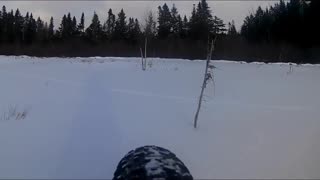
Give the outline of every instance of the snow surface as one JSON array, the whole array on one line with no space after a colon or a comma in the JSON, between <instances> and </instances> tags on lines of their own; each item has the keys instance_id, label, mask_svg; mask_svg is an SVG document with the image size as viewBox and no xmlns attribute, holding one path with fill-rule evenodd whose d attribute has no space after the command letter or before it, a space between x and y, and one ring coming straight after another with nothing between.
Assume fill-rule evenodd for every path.
<instances>
[{"instance_id":1,"label":"snow surface","mask_svg":"<svg viewBox=\"0 0 320 180\"><path fill-rule=\"evenodd\" d=\"M152 67L142 72L140 58L104 58L100 57L86 58L43 58L0 56L0 179L1 178L111 178L118 163L127 152L140 146L155 145L168 149L177 155L189 169L194 178L320 178L320 65L293 65L291 73L288 64L239 63L222 61L215 61L215 89L212 85L205 90L205 102L200 113L198 130L193 128L193 120L203 76L205 61L198 61L153 59ZM8 120L1 117L9 111L8 107L15 107L17 112L27 111L25 119L16 120L14 117Z\"/></svg>"}]
</instances>

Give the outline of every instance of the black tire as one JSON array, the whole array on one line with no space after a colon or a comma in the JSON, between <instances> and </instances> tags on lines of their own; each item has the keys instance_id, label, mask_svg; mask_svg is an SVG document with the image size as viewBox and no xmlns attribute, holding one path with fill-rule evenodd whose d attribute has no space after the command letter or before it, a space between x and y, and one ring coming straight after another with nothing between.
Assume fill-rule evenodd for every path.
<instances>
[{"instance_id":1,"label":"black tire","mask_svg":"<svg viewBox=\"0 0 320 180\"><path fill-rule=\"evenodd\" d=\"M129 152L120 161L114 174L113 180L146 180L154 179L173 180L193 180L193 178L189 171L182 161L177 158L175 154L166 149L160 147L154 146L143 146Z\"/></svg>"}]
</instances>

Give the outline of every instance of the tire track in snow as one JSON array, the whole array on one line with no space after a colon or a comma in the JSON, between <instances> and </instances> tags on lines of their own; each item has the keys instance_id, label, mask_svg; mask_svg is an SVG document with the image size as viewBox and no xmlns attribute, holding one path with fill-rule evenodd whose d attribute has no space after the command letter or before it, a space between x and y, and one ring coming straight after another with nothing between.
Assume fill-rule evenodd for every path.
<instances>
[{"instance_id":1,"label":"tire track in snow","mask_svg":"<svg viewBox=\"0 0 320 180\"><path fill-rule=\"evenodd\" d=\"M205 102L206 105L210 105L221 106L219 105L226 106L236 106L244 108L262 109L271 110L292 111L317 111L317 110L311 107L307 107L290 105L271 105L247 103L240 102L234 101L223 101L225 102L220 101L212 100L213 101ZM190 103L196 103L197 99L198 98L185 97L177 96L163 95L150 92L138 91L134 90L120 89L112 89L111 92L116 93L121 93L131 95L142 96L146 97L161 98L165 99L178 101Z\"/></svg>"},{"instance_id":2,"label":"tire track in snow","mask_svg":"<svg viewBox=\"0 0 320 180\"><path fill-rule=\"evenodd\" d=\"M146 92L133 90L121 89L112 89L111 91L114 93L122 93L132 95L143 96L148 97L152 97L163 98L172 100L187 101L192 101L192 102L196 100L195 98L182 97L178 96L163 95L150 92Z\"/></svg>"},{"instance_id":3,"label":"tire track in snow","mask_svg":"<svg viewBox=\"0 0 320 180\"><path fill-rule=\"evenodd\" d=\"M83 103L79 105L79 111L75 115L70 129L70 133L67 138L63 153L62 154L60 163L57 168L55 178L79 178L92 179L111 178L112 174L120 158L116 156L120 153L120 147L122 139L121 132L117 124L113 109L112 98L110 90L104 87L100 73L96 71L93 73L89 73L89 77L87 81L86 90L83 96Z\"/></svg>"}]
</instances>

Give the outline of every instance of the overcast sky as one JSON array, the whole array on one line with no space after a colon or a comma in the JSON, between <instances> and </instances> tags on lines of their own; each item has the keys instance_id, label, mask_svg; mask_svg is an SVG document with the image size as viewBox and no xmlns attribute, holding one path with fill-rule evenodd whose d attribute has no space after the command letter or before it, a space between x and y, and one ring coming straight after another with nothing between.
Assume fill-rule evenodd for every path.
<instances>
[{"instance_id":1,"label":"overcast sky","mask_svg":"<svg viewBox=\"0 0 320 180\"><path fill-rule=\"evenodd\" d=\"M107 16L108 9L112 8L113 12L117 14L122 7L128 17L134 17L142 20L146 13L151 10L157 15L157 7L164 4L166 2L171 9L173 2L182 16L186 15L190 17L193 4L197 4L197 1L161 1L157 0L153 1L106 1L93 1L87 0L89 1L5 1L1 3L7 7L7 10L19 8L24 15L27 11L32 12L35 18L41 16L43 20L48 21L51 16L53 15L56 28L59 26L63 14L67 14L69 12L79 20L82 12L85 13L86 26L90 23L94 11L96 11L99 16L101 22L104 22ZM214 15L215 15L221 18L227 23L234 19L238 30L246 15L255 10L259 6L266 7L275 3L275 1L226 1L220 0L222 1L208 1L208 3Z\"/></svg>"}]
</instances>

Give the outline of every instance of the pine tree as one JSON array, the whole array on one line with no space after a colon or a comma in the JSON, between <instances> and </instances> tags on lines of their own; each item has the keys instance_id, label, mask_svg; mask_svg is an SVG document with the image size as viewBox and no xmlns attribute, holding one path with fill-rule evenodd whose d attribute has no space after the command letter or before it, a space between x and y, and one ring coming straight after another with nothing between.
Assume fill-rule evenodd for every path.
<instances>
[{"instance_id":1,"label":"pine tree","mask_svg":"<svg viewBox=\"0 0 320 180\"><path fill-rule=\"evenodd\" d=\"M73 33L72 24L72 20L71 15L72 14L68 13L66 21L66 32L65 32L67 35L67 37L71 37Z\"/></svg>"},{"instance_id":2,"label":"pine tree","mask_svg":"<svg viewBox=\"0 0 320 180\"><path fill-rule=\"evenodd\" d=\"M82 33L84 32L84 26L85 20L84 13L82 13L81 16L80 22L78 26L78 31Z\"/></svg>"},{"instance_id":3,"label":"pine tree","mask_svg":"<svg viewBox=\"0 0 320 180\"><path fill-rule=\"evenodd\" d=\"M227 31L228 35L233 36L237 35L237 32L235 26L234 20L231 21L233 22L229 22L228 25L228 33Z\"/></svg>"},{"instance_id":4,"label":"pine tree","mask_svg":"<svg viewBox=\"0 0 320 180\"><path fill-rule=\"evenodd\" d=\"M201 3L199 3L198 10L198 15L200 20L199 25L200 33L201 31L204 35L208 36L211 31L212 33L213 27L213 21L212 17L211 12L206 1L207 0L201 0ZM203 36L206 38L208 37ZM201 30L202 28L202 32Z\"/></svg>"},{"instance_id":5,"label":"pine tree","mask_svg":"<svg viewBox=\"0 0 320 180\"><path fill-rule=\"evenodd\" d=\"M54 36L54 26L53 17L50 18L50 23L48 29L48 39L52 40Z\"/></svg>"},{"instance_id":6,"label":"pine tree","mask_svg":"<svg viewBox=\"0 0 320 180\"><path fill-rule=\"evenodd\" d=\"M42 21L40 17L38 17L36 23L36 40L40 42L43 42L47 40L48 38L48 28L47 23L44 23L44 21Z\"/></svg>"},{"instance_id":7,"label":"pine tree","mask_svg":"<svg viewBox=\"0 0 320 180\"><path fill-rule=\"evenodd\" d=\"M28 18L25 19L27 19L27 23L25 35L25 39L27 43L31 43L35 40L36 36L36 27L37 29L36 21L33 17L32 12Z\"/></svg>"},{"instance_id":8,"label":"pine tree","mask_svg":"<svg viewBox=\"0 0 320 180\"><path fill-rule=\"evenodd\" d=\"M29 21L29 12L27 12L24 18L23 28L22 37L22 41L25 42L26 42L27 30L28 25Z\"/></svg>"},{"instance_id":9,"label":"pine tree","mask_svg":"<svg viewBox=\"0 0 320 180\"><path fill-rule=\"evenodd\" d=\"M112 37L114 33L115 25L115 15L112 13L112 9L110 8L108 12L108 16L106 21L104 25L104 31L106 34L107 38L111 39L114 37Z\"/></svg>"},{"instance_id":10,"label":"pine tree","mask_svg":"<svg viewBox=\"0 0 320 180\"><path fill-rule=\"evenodd\" d=\"M59 35L61 39L66 39L68 37L67 28L68 30L67 23L67 17L65 14L62 18L61 23L59 29Z\"/></svg>"},{"instance_id":11,"label":"pine tree","mask_svg":"<svg viewBox=\"0 0 320 180\"><path fill-rule=\"evenodd\" d=\"M171 10L171 24L172 28L171 32L173 33L174 37L179 37L180 32L182 28L182 21L180 15L179 16L176 6L175 8L175 4L173 4L173 6Z\"/></svg>"},{"instance_id":12,"label":"pine tree","mask_svg":"<svg viewBox=\"0 0 320 180\"><path fill-rule=\"evenodd\" d=\"M126 16L123 10L122 8L118 15L118 17L115 24L114 38L117 39L126 39L127 31L127 27Z\"/></svg>"},{"instance_id":13,"label":"pine tree","mask_svg":"<svg viewBox=\"0 0 320 180\"><path fill-rule=\"evenodd\" d=\"M308 11L307 18L306 18L308 22L307 23L307 27L312 27L310 31L312 32L308 32L309 36L309 39L312 44L310 45L319 45L320 43L320 29L319 25L314 25L319 21L320 17L320 1L318 0L311 0L310 5ZM309 28L308 29L309 31Z\"/></svg>"},{"instance_id":14,"label":"pine tree","mask_svg":"<svg viewBox=\"0 0 320 180\"><path fill-rule=\"evenodd\" d=\"M213 34L221 34L225 33L226 30L225 25L223 22L224 21L216 16L214 16L213 23L213 31L212 29Z\"/></svg>"},{"instance_id":15,"label":"pine tree","mask_svg":"<svg viewBox=\"0 0 320 180\"><path fill-rule=\"evenodd\" d=\"M92 42L97 42L101 40L102 34L102 27L100 22L99 19L99 18L95 11L94 13L91 24L89 26L86 30L86 34L89 40L94 41Z\"/></svg>"},{"instance_id":16,"label":"pine tree","mask_svg":"<svg viewBox=\"0 0 320 180\"><path fill-rule=\"evenodd\" d=\"M36 23L36 32L37 32L41 31L44 27L44 22L40 19L42 18L38 17Z\"/></svg>"},{"instance_id":17,"label":"pine tree","mask_svg":"<svg viewBox=\"0 0 320 180\"><path fill-rule=\"evenodd\" d=\"M71 25L72 33L73 37L74 35L78 35L79 30L78 32L78 30L76 17L74 16L73 16Z\"/></svg>"},{"instance_id":18,"label":"pine tree","mask_svg":"<svg viewBox=\"0 0 320 180\"><path fill-rule=\"evenodd\" d=\"M7 40L9 43L13 43L15 39L14 20L15 22L14 17L14 13L12 9L7 15L7 24L6 22L7 26L6 24L7 28Z\"/></svg>"},{"instance_id":19,"label":"pine tree","mask_svg":"<svg viewBox=\"0 0 320 180\"><path fill-rule=\"evenodd\" d=\"M44 38L47 42L49 39L49 29L48 24L49 23L45 22L43 32L44 30Z\"/></svg>"},{"instance_id":20,"label":"pine tree","mask_svg":"<svg viewBox=\"0 0 320 180\"><path fill-rule=\"evenodd\" d=\"M1 39L2 41L6 41L7 39L7 27L8 23L7 14L6 8L4 5L2 8L2 17L1 21L2 19L1 26L1 32L2 30L1 35Z\"/></svg>"},{"instance_id":21,"label":"pine tree","mask_svg":"<svg viewBox=\"0 0 320 180\"><path fill-rule=\"evenodd\" d=\"M166 3L161 7L160 5L158 8L158 14L159 12L158 21L158 34L159 38L167 38L171 32L172 28L172 20L171 13Z\"/></svg>"},{"instance_id":22,"label":"pine tree","mask_svg":"<svg viewBox=\"0 0 320 180\"><path fill-rule=\"evenodd\" d=\"M180 32L180 37L184 39L185 38L188 36L188 30L189 32L188 25L189 27L188 23L189 23L187 18L186 15L185 15L182 22L182 28Z\"/></svg>"},{"instance_id":23,"label":"pine tree","mask_svg":"<svg viewBox=\"0 0 320 180\"><path fill-rule=\"evenodd\" d=\"M18 8L15 13L14 22L14 26L15 40L19 42L21 42L23 37L23 26L24 20Z\"/></svg>"},{"instance_id":24,"label":"pine tree","mask_svg":"<svg viewBox=\"0 0 320 180\"><path fill-rule=\"evenodd\" d=\"M134 19L130 17L128 23L128 40L131 41L133 39L134 35L133 36L134 27L135 23L134 25Z\"/></svg>"},{"instance_id":25,"label":"pine tree","mask_svg":"<svg viewBox=\"0 0 320 180\"><path fill-rule=\"evenodd\" d=\"M200 39L207 40L210 34L211 35L213 33L213 29L214 25L213 18L211 12L207 3L206 0L201 0L198 4L196 9L194 5L192 13L190 20L189 33L192 39Z\"/></svg>"},{"instance_id":26,"label":"pine tree","mask_svg":"<svg viewBox=\"0 0 320 180\"><path fill-rule=\"evenodd\" d=\"M3 28L2 30L3 26L3 22L2 11L0 11L0 44L2 41L3 34L2 36L3 32Z\"/></svg>"},{"instance_id":27,"label":"pine tree","mask_svg":"<svg viewBox=\"0 0 320 180\"><path fill-rule=\"evenodd\" d=\"M157 31L155 18L154 17L153 13L150 10L150 13L149 11L145 20L144 35L146 37L149 39L151 39L156 36L156 31Z\"/></svg>"},{"instance_id":28,"label":"pine tree","mask_svg":"<svg viewBox=\"0 0 320 180\"><path fill-rule=\"evenodd\" d=\"M141 31L140 32L140 27L139 23L137 19L134 20L133 18L129 18L128 29L128 38L129 42L134 43L138 42Z\"/></svg>"},{"instance_id":29,"label":"pine tree","mask_svg":"<svg viewBox=\"0 0 320 180\"><path fill-rule=\"evenodd\" d=\"M3 6L2 9L2 18L5 22L6 21L7 15L6 6Z\"/></svg>"},{"instance_id":30,"label":"pine tree","mask_svg":"<svg viewBox=\"0 0 320 180\"><path fill-rule=\"evenodd\" d=\"M198 26L197 28L198 22L198 17L197 12L195 6L195 4L193 4L193 8L190 19L189 23L188 32L189 36L194 39L197 39L198 37Z\"/></svg>"},{"instance_id":31,"label":"pine tree","mask_svg":"<svg viewBox=\"0 0 320 180\"><path fill-rule=\"evenodd\" d=\"M134 32L138 33L137 34L137 36L140 36L141 32L141 30L139 22L137 18L135 20L134 28Z\"/></svg>"},{"instance_id":32,"label":"pine tree","mask_svg":"<svg viewBox=\"0 0 320 180\"><path fill-rule=\"evenodd\" d=\"M182 19L180 15L179 14L177 20L178 18L178 28L177 37L183 38L182 37L182 36L184 33L184 29L182 28L184 28Z\"/></svg>"}]
</instances>

